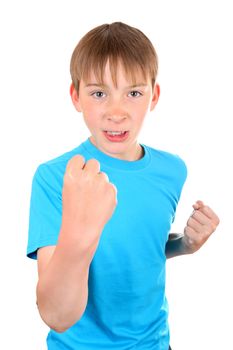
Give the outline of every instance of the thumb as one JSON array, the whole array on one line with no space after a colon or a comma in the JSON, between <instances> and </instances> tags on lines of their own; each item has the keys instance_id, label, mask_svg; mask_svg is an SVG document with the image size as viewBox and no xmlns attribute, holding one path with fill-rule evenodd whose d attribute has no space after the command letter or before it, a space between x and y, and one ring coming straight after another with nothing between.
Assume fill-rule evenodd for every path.
<instances>
[{"instance_id":1,"label":"thumb","mask_svg":"<svg viewBox=\"0 0 233 350\"><path fill-rule=\"evenodd\" d=\"M203 207L204 207L204 202L200 200L197 200L195 204L193 204L194 211L195 210L197 210Z\"/></svg>"}]
</instances>

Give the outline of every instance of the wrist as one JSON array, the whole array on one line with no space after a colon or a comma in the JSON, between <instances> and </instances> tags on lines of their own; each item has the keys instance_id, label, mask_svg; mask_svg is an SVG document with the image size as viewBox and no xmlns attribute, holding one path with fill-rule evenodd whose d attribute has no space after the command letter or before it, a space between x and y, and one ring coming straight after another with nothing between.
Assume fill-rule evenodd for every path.
<instances>
[{"instance_id":1,"label":"wrist","mask_svg":"<svg viewBox=\"0 0 233 350\"><path fill-rule=\"evenodd\" d=\"M85 259L92 260L98 245L100 236L99 232L96 230L91 230L90 228L86 228L70 226L66 226L62 225L59 236L58 241L58 246L67 254L71 257L75 257L79 256Z\"/></svg>"},{"instance_id":2,"label":"wrist","mask_svg":"<svg viewBox=\"0 0 233 350\"><path fill-rule=\"evenodd\" d=\"M193 254L197 250L195 245L192 239L191 239L186 235L184 234L181 240L182 248L182 249L184 253L182 254Z\"/></svg>"}]
</instances>

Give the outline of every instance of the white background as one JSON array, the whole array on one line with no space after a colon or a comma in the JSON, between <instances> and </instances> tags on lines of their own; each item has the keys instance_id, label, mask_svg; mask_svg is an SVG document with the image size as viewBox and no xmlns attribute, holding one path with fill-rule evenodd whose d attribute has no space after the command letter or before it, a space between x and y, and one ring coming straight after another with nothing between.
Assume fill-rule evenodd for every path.
<instances>
[{"instance_id":1,"label":"white background","mask_svg":"<svg viewBox=\"0 0 233 350\"><path fill-rule=\"evenodd\" d=\"M36 262L26 258L29 205L32 177L38 164L61 154L79 145L89 134L82 121L81 115L76 113L69 98L69 60L74 47L82 36L96 25L118 21L123 21L142 30L153 42L158 52L160 65L158 80L161 86L161 97L156 110L149 115L140 137L140 142L178 154L187 162L189 173L178 208L173 231L182 231L192 210L192 205L197 199L201 199L212 207L222 219L218 229L201 250L192 256L170 259L167 264L167 294L170 304L171 346L176 350L220 350L233 348L231 337L232 329L232 222L232 151L233 146L231 121L233 117L232 96L233 68L232 35L233 31L231 1L190 1L186 0L168 1L67 1L9 1L0 4L0 93L1 189L1 295L0 299L1 321L1 343L5 343L4 349L46 350L45 340L48 330L41 320L36 309L35 288L37 279Z\"/></svg>"}]
</instances>

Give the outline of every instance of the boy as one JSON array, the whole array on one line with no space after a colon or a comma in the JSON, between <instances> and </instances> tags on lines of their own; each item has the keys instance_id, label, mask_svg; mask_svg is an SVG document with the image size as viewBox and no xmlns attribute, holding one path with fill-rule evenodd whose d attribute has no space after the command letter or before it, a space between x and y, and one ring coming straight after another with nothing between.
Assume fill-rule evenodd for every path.
<instances>
[{"instance_id":1,"label":"boy","mask_svg":"<svg viewBox=\"0 0 233 350\"><path fill-rule=\"evenodd\" d=\"M71 60L71 73L72 81L70 92L73 104L77 111L82 113L91 136L77 148L39 166L33 179L30 210L29 237L27 255L38 260L37 304L42 319L51 328L47 340L48 350L71 349L83 350L106 349L140 349L167 350L169 346L168 312L165 294L165 268L166 258L194 252L199 249L217 227L219 220L215 213L200 200L193 204L194 212L188 220L183 235L174 240L169 240L169 231L174 218L177 205L186 176L186 166L179 157L138 143L137 139L146 114L154 109L158 101L160 90L156 80L158 63L155 49L147 37L139 30L120 22L97 26L81 39L74 51Z\"/></svg>"}]
</instances>

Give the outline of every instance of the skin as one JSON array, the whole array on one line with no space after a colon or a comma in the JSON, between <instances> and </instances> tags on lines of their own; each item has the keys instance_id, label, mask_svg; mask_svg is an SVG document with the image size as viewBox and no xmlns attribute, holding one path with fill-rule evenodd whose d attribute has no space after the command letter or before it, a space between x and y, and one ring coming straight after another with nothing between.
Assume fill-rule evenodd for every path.
<instances>
[{"instance_id":1,"label":"skin","mask_svg":"<svg viewBox=\"0 0 233 350\"><path fill-rule=\"evenodd\" d=\"M117 89L114 85L111 76L109 65L107 63L105 71L104 80L105 86L99 85L94 75L91 73L88 82L80 81L80 85L79 92L76 91L73 85L71 85L70 91L73 104L78 112L82 112L84 121L91 133L91 142L99 149L112 157L132 161L142 158L142 150L137 140L140 131L144 120L148 112L154 109L159 99L160 89L157 83L152 90L150 78L145 81L142 75L138 74L137 81L138 86L132 87L132 83L126 79L123 68L119 65L117 80L118 85ZM107 140L103 134L103 130L116 131L124 131L129 130L129 137L125 142L119 143L114 143Z\"/></svg>"},{"instance_id":2,"label":"skin","mask_svg":"<svg viewBox=\"0 0 233 350\"><path fill-rule=\"evenodd\" d=\"M109 182L107 175L100 172L100 165L97 160L91 159L85 163L85 159L80 155L76 155L69 160L64 177L64 181L62 193L62 222L57 245L43 247L38 250L38 271L39 277L37 287L37 303L39 312L41 317L48 326L58 332L63 332L69 328L80 319L86 307L88 296L88 284L89 268L97 247L101 234L106 223L112 215L117 204L117 192L115 186Z\"/></svg>"},{"instance_id":3,"label":"skin","mask_svg":"<svg viewBox=\"0 0 233 350\"><path fill-rule=\"evenodd\" d=\"M160 93L160 86L157 84L152 88L149 76L146 82L139 73L137 78L138 85L145 84L145 86L136 86L132 89L128 88L131 84L126 78L123 68L119 65L117 80L118 86L114 86L111 76L109 65L107 64L105 70L104 80L105 86L99 85L94 75L90 74L89 82L85 82L81 80L79 92L71 85L70 92L73 104L78 112L82 112L84 120L92 135L90 139L93 144L103 152L113 157L131 161L140 159L142 156L142 151L140 146L137 141L138 136L143 125L143 122L147 114L154 109L158 101ZM175 242L167 242L166 251L167 258L185 254L193 253L199 249L207 240L216 229L220 221L218 217L214 211L199 199L193 206L194 211L187 221L183 236ZM103 134L102 130L130 130L130 137L126 142L120 143L114 143L107 140Z\"/></svg>"},{"instance_id":4,"label":"skin","mask_svg":"<svg viewBox=\"0 0 233 350\"><path fill-rule=\"evenodd\" d=\"M37 302L39 312L41 317L48 326L58 332L63 332L69 328L81 318L86 308L88 297L88 285L89 267L94 256L104 227L112 215L117 205L117 188L109 182L108 175L100 171L100 165L97 160L91 159L87 161L80 155L76 155L68 161L64 177L62 193L62 222L57 245L43 247L38 250L38 265ZM145 80L139 73L136 86L132 87L132 83L126 79L123 69L119 64L117 80L118 86L114 87L108 65L106 65L104 80L104 86L100 86L93 75L91 74L88 82L81 80L78 93L71 84L70 92L72 101L77 111L82 113L86 124L91 134L91 142L103 152L112 157L130 161L134 161L142 158L142 149L137 140L140 131L147 113L154 109L159 99L160 89L158 83L152 88L150 79ZM166 254L168 258L178 255L193 253L201 247L214 231L219 223L217 215L200 200L193 205L194 211L188 220L182 238L175 240L169 240L166 247ZM120 131L129 131L129 136L124 142L114 143L105 138L102 130Z\"/></svg>"},{"instance_id":5,"label":"skin","mask_svg":"<svg viewBox=\"0 0 233 350\"><path fill-rule=\"evenodd\" d=\"M203 245L209 238L216 229L220 222L219 218L216 214L210 207L206 205L199 199L193 206L193 212L187 221L184 231L183 235L176 240L168 240L166 247L166 254L167 258L171 258L177 256L187 254L191 254L195 252L200 249Z\"/></svg>"}]
</instances>

